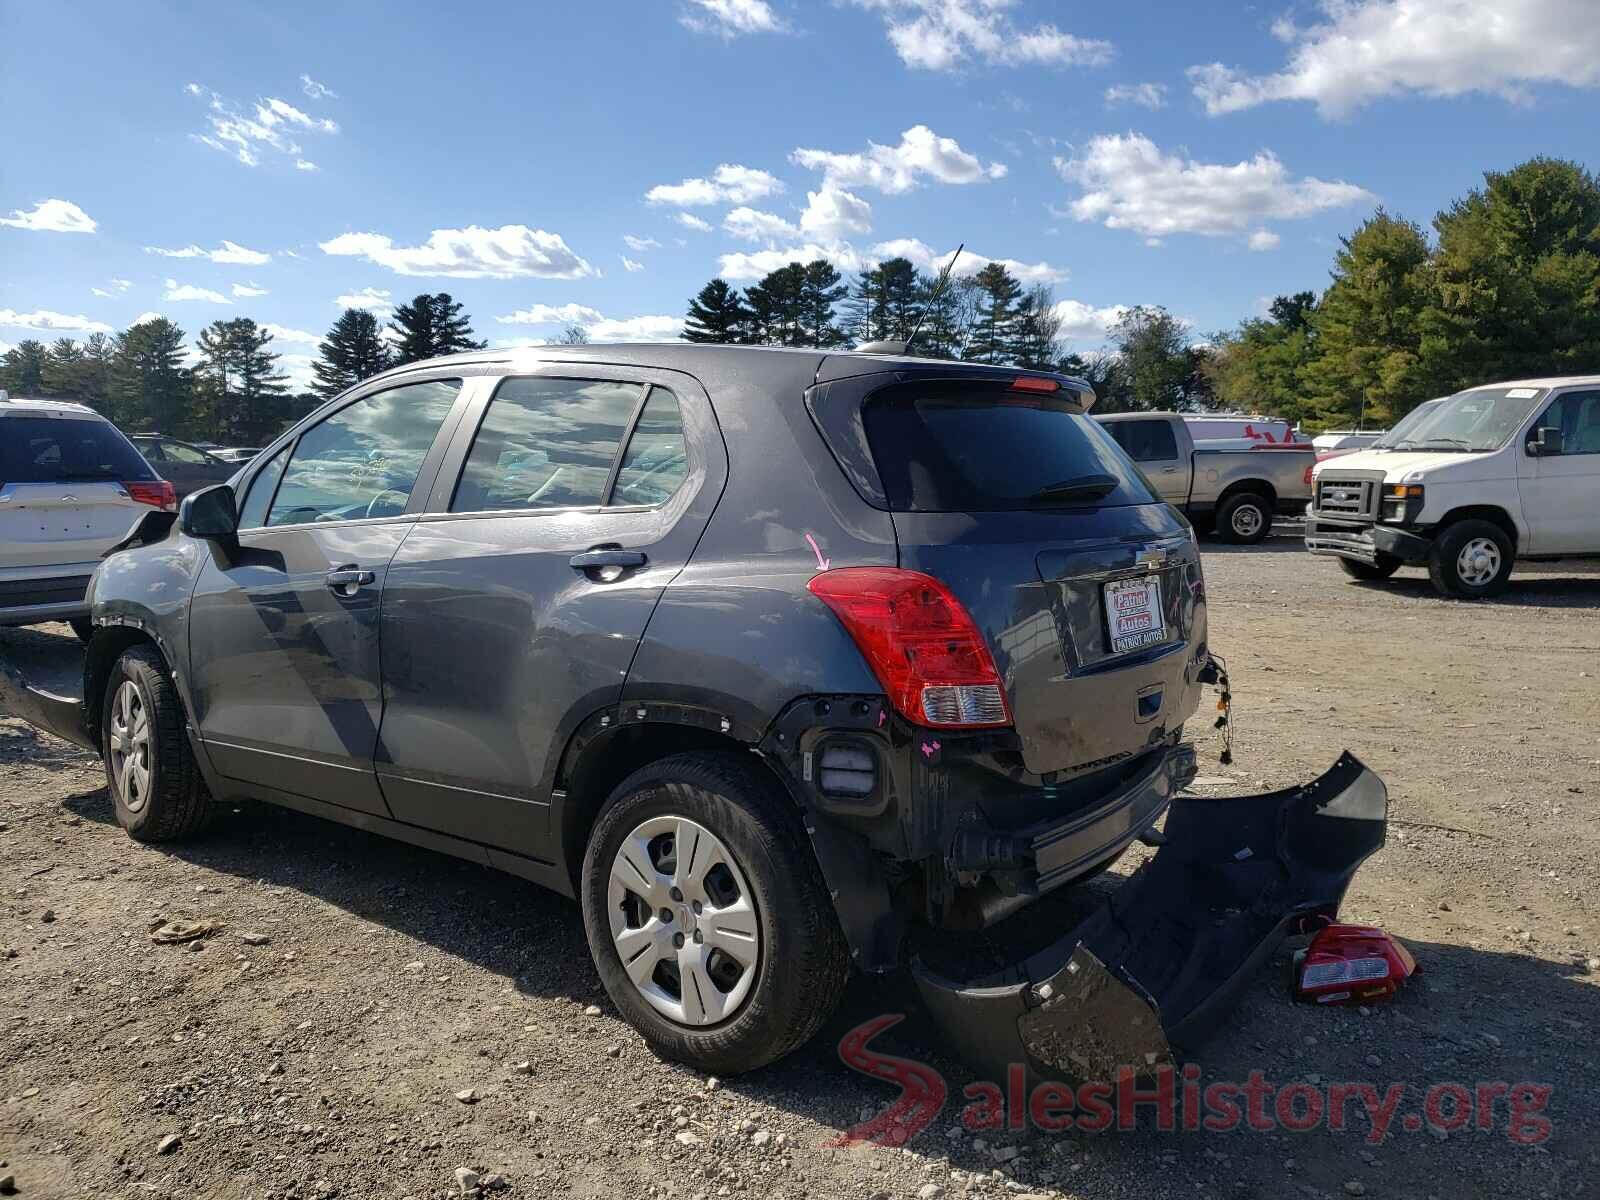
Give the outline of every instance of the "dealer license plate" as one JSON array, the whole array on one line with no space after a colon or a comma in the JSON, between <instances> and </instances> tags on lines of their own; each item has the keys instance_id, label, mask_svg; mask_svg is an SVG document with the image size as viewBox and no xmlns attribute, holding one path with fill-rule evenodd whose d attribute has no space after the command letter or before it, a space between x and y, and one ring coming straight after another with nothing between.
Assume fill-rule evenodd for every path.
<instances>
[{"instance_id":1,"label":"dealer license plate","mask_svg":"<svg viewBox=\"0 0 1600 1200\"><path fill-rule=\"evenodd\" d=\"M1167 639L1161 603L1160 580L1156 576L1143 578L1118 580L1103 585L1104 601L1110 631L1112 654L1119 654L1158 644Z\"/></svg>"}]
</instances>

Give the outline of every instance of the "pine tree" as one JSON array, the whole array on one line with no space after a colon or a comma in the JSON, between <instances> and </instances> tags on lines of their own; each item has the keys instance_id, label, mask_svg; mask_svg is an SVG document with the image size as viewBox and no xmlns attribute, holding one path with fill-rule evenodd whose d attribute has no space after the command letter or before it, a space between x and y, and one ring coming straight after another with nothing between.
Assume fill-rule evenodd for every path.
<instances>
[{"instance_id":1,"label":"pine tree","mask_svg":"<svg viewBox=\"0 0 1600 1200\"><path fill-rule=\"evenodd\" d=\"M26 339L7 352L0 361L0 385L15 397L38 396L43 392L43 373L47 352L44 344L34 339Z\"/></svg>"},{"instance_id":2,"label":"pine tree","mask_svg":"<svg viewBox=\"0 0 1600 1200\"><path fill-rule=\"evenodd\" d=\"M800 262L792 262L772 272L746 290L744 300L751 313L751 340L759 344L787 346L805 345L804 300L806 269Z\"/></svg>"},{"instance_id":3,"label":"pine tree","mask_svg":"<svg viewBox=\"0 0 1600 1200\"><path fill-rule=\"evenodd\" d=\"M237 431L247 440L254 442L278 428L283 418L281 399L287 391L285 374L277 367L279 355L270 349L274 336L247 317L233 321L238 384L242 407L242 419Z\"/></svg>"},{"instance_id":4,"label":"pine tree","mask_svg":"<svg viewBox=\"0 0 1600 1200\"><path fill-rule=\"evenodd\" d=\"M826 259L819 258L806 265L800 281L798 300L800 312L799 344L822 348L837 346L849 339L837 325L835 319L835 305L849 293L840 274Z\"/></svg>"},{"instance_id":5,"label":"pine tree","mask_svg":"<svg viewBox=\"0 0 1600 1200\"><path fill-rule=\"evenodd\" d=\"M915 326L926 298L925 282L909 259L896 257L859 271L846 308L848 334L859 341L892 340L905 341Z\"/></svg>"},{"instance_id":6,"label":"pine tree","mask_svg":"<svg viewBox=\"0 0 1600 1200\"><path fill-rule=\"evenodd\" d=\"M179 326L164 318L156 317L140 323L117 335L114 377L117 395L125 423L145 426L170 433L182 431L188 425L192 398L192 376L183 364L185 333Z\"/></svg>"},{"instance_id":7,"label":"pine tree","mask_svg":"<svg viewBox=\"0 0 1600 1200\"><path fill-rule=\"evenodd\" d=\"M115 343L112 337L104 333L97 332L90 335L85 344L85 359L83 374L86 402L108 417L115 419L114 379Z\"/></svg>"},{"instance_id":8,"label":"pine tree","mask_svg":"<svg viewBox=\"0 0 1600 1200\"><path fill-rule=\"evenodd\" d=\"M1014 331L1012 359L1018 366L1039 370L1053 370L1060 356L1058 342L1061 322L1055 311L1054 295L1048 286L1039 283L1026 293L1019 306Z\"/></svg>"},{"instance_id":9,"label":"pine tree","mask_svg":"<svg viewBox=\"0 0 1600 1200\"><path fill-rule=\"evenodd\" d=\"M389 355L376 319L370 311L359 309L345 309L319 346L318 360L313 363L314 390L322 399L330 399L357 383L382 371L389 365Z\"/></svg>"},{"instance_id":10,"label":"pine tree","mask_svg":"<svg viewBox=\"0 0 1600 1200\"><path fill-rule=\"evenodd\" d=\"M997 262L989 262L974 277L974 282L979 290L977 318L967 357L974 361L995 364L1008 362L1015 351L1015 330L1022 287L1003 265Z\"/></svg>"},{"instance_id":11,"label":"pine tree","mask_svg":"<svg viewBox=\"0 0 1600 1200\"><path fill-rule=\"evenodd\" d=\"M201 362L194 368L196 411L195 419L213 441L225 438L225 427L230 415L232 392L230 385L237 368L237 353L231 322L218 319L201 331L196 340Z\"/></svg>"},{"instance_id":12,"label":"pine tree","mask_svg":"<svg viewBox=\"0 0 1600 1200\"><path fill-rule=\"evenodd\" d=\"M41 391L45 396L81 402L84 398L84 377L87 360L84 348L73 339L59 338L47 350L41 373Z\"/></svg>"},{"instance_id":13,"label":"pine tree","mask_svg":"<svg viewBox=\"0 0 1600 1200\"><path fill-rule=\"evenodd\" d=\"M748 340L747 324L750 314L738 292L721 278L714 278L690 301L687 321L681 336L686 340L697 343L738 343Z\"/></svg>"},{"instance_id":14,"label":"pine tree","mask_svg":"<svg viewBox=\"0 0 1600 1200\"><path fill-rule=\"evenodd\" d=\"M473 340L470 320L462 313L463 305L442 291L436 294L419 294L409 304L401 305L396 311L390 326L400 337L392 358L396 365L404 364L464 351L483 349L487 343Z\"/></svg>"}]
</instances>

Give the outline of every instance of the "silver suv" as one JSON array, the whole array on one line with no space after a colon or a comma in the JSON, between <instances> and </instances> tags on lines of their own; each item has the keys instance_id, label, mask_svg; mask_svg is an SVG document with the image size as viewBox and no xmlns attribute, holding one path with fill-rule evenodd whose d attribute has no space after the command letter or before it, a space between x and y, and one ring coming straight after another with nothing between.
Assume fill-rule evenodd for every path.
<instances>
[{"instance_id":1,"label":"silver suv","mask_svg":"<svg viewBox=\"0 0 1600 1200\"><path fill-rule=\"evenodd\" d=\"M125 536L137 520L152 507L171 511L176 503L173 485L160 479L135 448L108 420L81 404L43 400L13 399L0 392L0 625L21 625L66 619L84 637L89 631L85 589L102 555Z\"/></svg>"}]
</instances>

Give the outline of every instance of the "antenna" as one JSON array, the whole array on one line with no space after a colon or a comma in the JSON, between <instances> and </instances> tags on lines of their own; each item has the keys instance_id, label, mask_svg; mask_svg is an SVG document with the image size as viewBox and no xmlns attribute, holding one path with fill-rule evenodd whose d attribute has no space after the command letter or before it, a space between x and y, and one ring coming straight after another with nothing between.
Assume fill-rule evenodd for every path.
<instances>
[{"instance_id":1,"label":"antenna","mask_svg":"<svg viewBox=\"0 0 1600 1200\"><path fill-rule=\"evenodd\" d=\"M941 272L927 303L906 340L905 347L908 353L928 312L940 298L951 276L956 261L964 249L964 242L961 243Z\"/></svg>"}]
</instances>

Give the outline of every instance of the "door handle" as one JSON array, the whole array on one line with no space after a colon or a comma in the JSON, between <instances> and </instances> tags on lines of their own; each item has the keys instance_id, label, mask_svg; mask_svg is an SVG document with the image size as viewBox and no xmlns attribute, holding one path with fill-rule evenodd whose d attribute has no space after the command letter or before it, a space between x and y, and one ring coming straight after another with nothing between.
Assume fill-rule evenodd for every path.
<instances>
[{"instance_id":1,"label":"door handle","mask_svg":"<svg viewBox=\"0 0 1600 1200\"><path fill-rule=\"evenodd\" d=\"M632 568L647 564L647 556L641 552L609 547L598 547L585 552L572 556L568 563L575 569L584 570L603 567Z\"/></svg>"},{"instance_id":2,"label":"door handle","mask_svg":"<svg viewBox=\"0 0 1600 1200\"><path fill-rule=\"evenodd\" d=\"M330 569L325 578L326 585L336 593L347 596L354 596L360 587L371 584L375 581L375 572L351 565Z\"/></svg>"}]
</instances>

